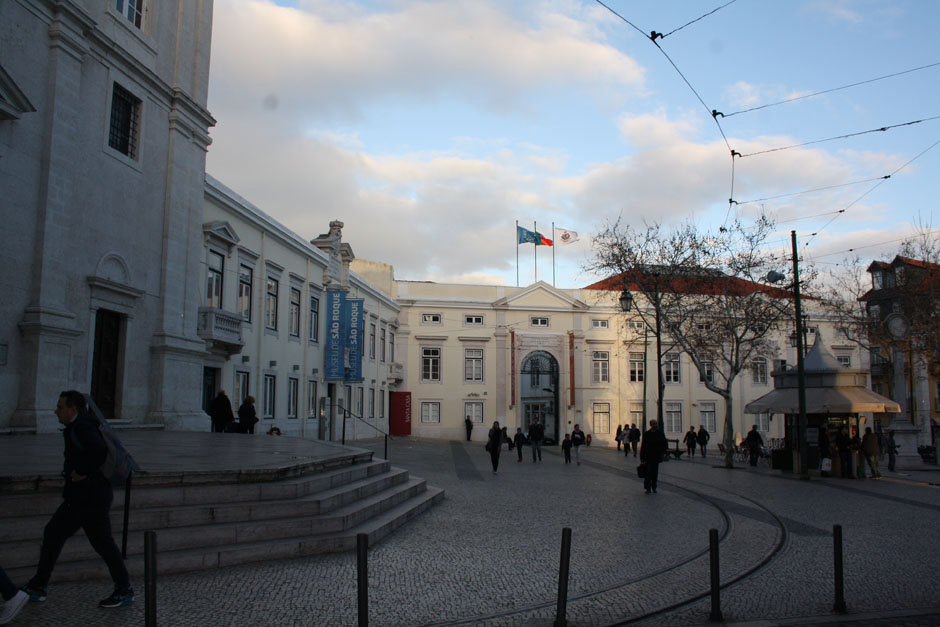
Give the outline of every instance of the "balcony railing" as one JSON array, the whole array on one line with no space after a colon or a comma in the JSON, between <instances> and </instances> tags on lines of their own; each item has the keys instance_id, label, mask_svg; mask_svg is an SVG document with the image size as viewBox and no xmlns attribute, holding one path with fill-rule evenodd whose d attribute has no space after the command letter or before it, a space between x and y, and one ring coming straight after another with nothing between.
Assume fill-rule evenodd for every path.
<instances>
[{"instance_id":1,"label":"balcony railing","mask_svg":"<svg viewBox=\"0 0 940 627\"><path fill-rule=\"evenodd\" d=\"M400 363L390 362L387 369L387 377L390 382L399 382L403 380L404 376L404 365Z\"/></svg>"},{"instance_id":2,"label":"balcony railing","mask_svg":"<svg viewBox=\"0 0 940 627\"><path fill-rule=\"evenodd\" d=\"M234 313L211 307L200 307L198 313L197 334L208 343L211 350L232 355L240 352L244 344L242 340L242 317Z\"/></svg>"}]
</instances>

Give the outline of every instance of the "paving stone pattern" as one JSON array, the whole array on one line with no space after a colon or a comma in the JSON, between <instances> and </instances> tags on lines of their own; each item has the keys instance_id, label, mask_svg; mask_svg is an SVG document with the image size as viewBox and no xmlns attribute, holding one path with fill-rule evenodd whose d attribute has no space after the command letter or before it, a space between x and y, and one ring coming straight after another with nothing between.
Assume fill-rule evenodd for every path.
<instances>
[{"instance_id":1,"label":"paving stone pattern","mask_svg":"<svg viewBox=\"0 0 940 627\"><path fill-rule=\"evenodd\" d=\"M548 626L554 623L562 527L572 528L568 615L569 626L709 624L708 529L719 529L721 581L738 580L721 591L722 611L727 624L772 625L940 625L940 543L937 532L940 491L934 484L940 473L896 473L881 480L799 479L764 468L719 469L717 458L674 461L661 465L659 494L645 495L635 473L636 461L608 448L586 447L582 466L564 464L559 450L546 446L541 463L532 463L528 448L519 463L514 452L503 451L498 474L493 474L482 442L448 442L403 438L389 442L389 460L446 491L446 499L369 550L370 626L436 625ZM357 625L356 554L349 552L162 577L157 588L160 626L217 626ZM132 607L99 611L95 603L110 591L103 564L101 580L54 585L46 602L26 606L13 625L144 625L143 581L135 581L139 599ZM842 524L844 532L847 615L833 614L832 524ZM365 443L381 456L382 442Z\"/></svg>"}]
</instances>

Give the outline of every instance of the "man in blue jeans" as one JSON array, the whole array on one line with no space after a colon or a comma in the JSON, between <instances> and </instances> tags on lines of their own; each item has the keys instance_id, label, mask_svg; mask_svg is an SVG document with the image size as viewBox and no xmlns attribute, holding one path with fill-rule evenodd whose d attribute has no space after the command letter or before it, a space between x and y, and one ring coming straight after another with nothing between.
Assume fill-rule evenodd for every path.
<instances>
[{"instance_id":1,"label":"man in blue jeans","mask_svg":"<svg viewBox=\"0 0 940 627\"><path fill-rule=\"evenodd\" d=\"M542 442L544 435L544 430L541 424L537 420L534 424L530 425L529 434L529 439L532 449L532 459L533 463L542 459L541 451Z\"/></svg>"},{"instance_id":2,"label":"man in blue jeans","mask_svg":"<svg viewBox=\"0 0 940 627\"><path fill-rule=\"evenodd\" d=\"M109 479L100 470L108 454L108 449L98 430L98 422L86 409L85 397L79 392L73 390L60 393L55 413L64 428L63 501L45 527L36 575L22 589L33 602L45 601L47 594L47 586L56 562L65 543L78 529L82 529L95 551L105 560L114 584L114 593L99 602L99 607L112 608L128 605L134 601L134 592L120 552L111 534L109 511L114 496Z\"/></svg>"}]
</instances>

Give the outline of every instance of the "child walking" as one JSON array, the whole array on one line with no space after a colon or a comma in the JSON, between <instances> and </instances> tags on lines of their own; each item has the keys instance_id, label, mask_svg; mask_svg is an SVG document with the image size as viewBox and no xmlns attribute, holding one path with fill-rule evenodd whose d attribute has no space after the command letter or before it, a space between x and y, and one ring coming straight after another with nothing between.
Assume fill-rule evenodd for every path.
<instances>
[{"instance_id":1,"label":"child walking","mask_svg":"<svg viewBox=\"0 0 940 627\"><path fill-rule=\"evenodd\" d=\"M564 455L565 463L570 465L571 461L571 456L572 442L570 438L570 435L566 433L563 441L561 445Z\"/></svg>"}]
</instances>

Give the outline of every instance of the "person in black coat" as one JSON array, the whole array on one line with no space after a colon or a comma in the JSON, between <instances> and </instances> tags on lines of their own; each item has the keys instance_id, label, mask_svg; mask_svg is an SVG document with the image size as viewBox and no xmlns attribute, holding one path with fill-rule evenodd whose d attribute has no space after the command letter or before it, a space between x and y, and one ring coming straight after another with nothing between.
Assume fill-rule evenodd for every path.
<instances>
[{"instance_id":1,"label":"person in black coat","mask_svg":"<svg viewBox=\"0 0 940 627\"><path fill-rule=\"evenodd\" d=\"M687 453L690 458L694 457L697 443L697 436L695 431L694 426L690 426L689 431L685 434L684 442L687 448Z\"/></svg>"},{"instance_id":2,"label":"person in black coat","mask_svg":"<svg viewBox=\"0 0 940 627\"><path fill-rule=\"evenodd\" d=\"M744 443L749 453L749 466L756 467L758 459L760 455L764 443L758 431L757 425L753 425L751 430L746 437Z\"/></svg>"},{"instance_id":3,"label":"person in black coat","mask_svg":"<svg viewBox=\"0 0 940 627\"><path fill-rule=\"evenodd\" d=\"M238 414L241 433L254 434L254 426L258 421L257 414L254 406L255 398L249 395L245 399L239 408Z\"/></svg>"},{"instance_id":4,"label":"person in black coat","mask_svg":"<svg viewBox=\"0 0 940 627\"><path fill-rule=\"evenodd\" d=\"M643 434L640 449L640 459L646 467L646 473L644 479L644 488L646 493L656 493L658 480L658 467L668 446L665 436L658 428L657 420L650 420L650 429Z\"/></svg>"},{"instance_id":5,"label":"person in black coat","mask_svg":"<svg viewBox=\"0 0 940 627\"><path fill-rule=\"evenodd\" d=\"M526 441L525 435L523 433L521 427L517 427L517 431L513 439L513 443L517 451L517 461L520 462L522 461L522 448Z\"/></svg>"},{"instance_id":6,"label":"person in black coat","mask_svg":"<svg viewBox=\"0 0 940 627\"><path fill-rule=\"evenodd\" d=\"M220 390L218 394L210 403L208 409L208 413L211 418L213 431L218 432L224 432L226 426L234 420L234 415L231 403L224 390Z\"/></svg>"},{"instance_id":7,"label":"person in black coat","mask_svg":"<svg viewBox=\"0 0 940 627\"><path fill-rule=\"evenodd\" d=\"M46 597L46 589L56 562L65 543L77 530L82 529L95 551L104 559L114 584L114 593L100 602L98 606L109 608L131 604L134 600L134 593L121 553L112 537L109 510L114 496L109 479L101 472L101 466L108 456L108 448L98 430L98 421L87 411L84 397L79 391L61 392L55 412L64 429L63 501L45 527L36 573L23 588L32 601L43 601Z\"/></svg>"},{"instance_id":8,"label":"person in black coat","mask_svg":"<svg viewBox=\"0 0 940 627\"><path fill-rule=\"evenodd\" d=\"M494 474L497 474L500 454L504 437L503 432L500 427L498 421L495 421L488 433L486 448L490 455Z\"/></svg>"}]
</instances>

